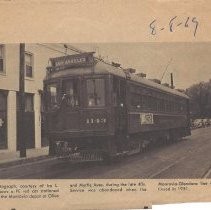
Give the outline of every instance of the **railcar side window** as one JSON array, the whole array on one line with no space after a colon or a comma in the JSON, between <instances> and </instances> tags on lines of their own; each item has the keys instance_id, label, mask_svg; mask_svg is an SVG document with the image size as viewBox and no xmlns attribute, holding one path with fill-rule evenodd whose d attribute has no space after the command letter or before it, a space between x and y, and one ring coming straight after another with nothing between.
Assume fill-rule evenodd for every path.
<instances>
[{"instance_id":1,"label":"railcar side window","mask_svg":"<svg viewBox=\"0 0 211 210\"><path fill-rule=\"evenodd\" d=\"M112 90L113 104L115 106L117 106L118 102L117 99L119 87L119 80L118 79L114 77L113 80L113 92Z\"/></svg>"},{"instance_id":2,"label":"railcar side window","mask_svg":"<svg viewBox=\"0 0 211 210\"><path fill-rule=\"evenodd\" d=\"M150 110L154 110L154 100L152 99L155 99L151 96L148 96L148 104L149 102L148 106Z\"/></svg>"},{"instance_id":3,"label":"railcar side window","mask_svg":"<svg viewBox=\"0 0 211 210\"><path fill-rule=\"evenodd\" d=\"M88 98L87 104L89 107L96 106L104 106L105 104L105 83L104 79L87 79L87 100Z\"/></svg>"},{"instance_id":4,"label":"railcar side window","mask_svg":"<svg viewBox=\"0 0 211 210\"><path fill-rule=\"evenodd\" d=\"M147 96L146 95L142 95L142 107L143 109L147 109L148 106L147 101Z\"/></svg>"},{"instance_id":5,"label":"railcar side window","mask_svg":"<svg viewBox=\"0 0 211 210\"><path fill-rule=\"evenodd\" d=\"M141 108L141 96L138 94L132 93L131 96L131 103L132 107L140 109L138 108Z\"/></svg>"}]
</instances>

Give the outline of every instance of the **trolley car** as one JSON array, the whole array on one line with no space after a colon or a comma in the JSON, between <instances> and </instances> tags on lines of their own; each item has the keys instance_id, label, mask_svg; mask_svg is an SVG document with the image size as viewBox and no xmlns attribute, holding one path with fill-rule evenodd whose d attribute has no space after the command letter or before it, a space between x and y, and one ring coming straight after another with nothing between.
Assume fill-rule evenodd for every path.
<instances>
[{"instance_id":1,"label":"trolley car","mask_svg":"<svg viewBox=\"0 0 211 210\"><path fill-rule=\"evenodd\" d=\"M117 63L109 64L94 57L93 52L65 56L50 59L52 65L47 68L47 73L44 82L44 89L46 110L47 132L49 140L49 154L60 157L81 160L99 160L126 154L131 154L140 152L153 142L157 142L163 139L167 141L190 135L189 98L185 94L147 79L135 74L132 69L122 69Z\"/></svg>"}]
</instances>

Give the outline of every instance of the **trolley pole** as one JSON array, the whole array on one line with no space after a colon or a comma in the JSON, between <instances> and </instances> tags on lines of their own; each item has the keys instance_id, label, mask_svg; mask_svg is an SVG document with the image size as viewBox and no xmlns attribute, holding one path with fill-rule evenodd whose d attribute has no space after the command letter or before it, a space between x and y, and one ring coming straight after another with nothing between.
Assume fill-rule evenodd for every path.
<instances>
[{"instance_id":1,"label":"trolley pole","mask_svg":"<svg viewBox=\"0 0 211 210\"><path fill-rule=\"evenodd\" d=\"M19 75L19 94L20 112L20 126L19 124L20 132L19 130L20 134L19 136L20 140L20 157L26 157L26 147L25 136L24 134L27 127L25 124L25 43L20 43L20 58Z\"/></svg>"}]
</instances>

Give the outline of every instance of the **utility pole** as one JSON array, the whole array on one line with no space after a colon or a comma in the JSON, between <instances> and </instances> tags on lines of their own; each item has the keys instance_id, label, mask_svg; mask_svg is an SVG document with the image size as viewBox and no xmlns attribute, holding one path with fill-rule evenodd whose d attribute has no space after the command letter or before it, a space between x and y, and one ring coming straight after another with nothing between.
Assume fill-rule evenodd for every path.
<instances>
[{"instance_id":1,"label":"utility pole","mask_svg":"<svg viewBox=\"0 0 211 210\"><path fill-rule=\"evenodd\" d=\"M24 135L26 127L27 127L25 124L25 43L20 43L20 56L19 77L19 93L20 111L20 132L19 130L20 134L19 136L20 140L20 157L26 157L26 148L25 135Z\"/></svg>"},{"instance_id":2,"label":"utility pole","mask_svg":"<svg viewBox=\"0 0 211 210\"><path fill-rule=\"evenodd\" d=\"M171 78L171 89L174 89L174 82L173 77L173 73L170 74Z\"/></svg>"},{"instance_id":3,"label":"utility pole","mask_svg":"<svg viewBox=\"0 0 211 210\"><path fill-rule=\"evenodd\" d=\"M203 104L202 99L203 101L202 92L202 82L200 82L199 87L199 101L200 115L201 119L203 116L203 106L202 108Z\"/></svg>"}]
</instances>

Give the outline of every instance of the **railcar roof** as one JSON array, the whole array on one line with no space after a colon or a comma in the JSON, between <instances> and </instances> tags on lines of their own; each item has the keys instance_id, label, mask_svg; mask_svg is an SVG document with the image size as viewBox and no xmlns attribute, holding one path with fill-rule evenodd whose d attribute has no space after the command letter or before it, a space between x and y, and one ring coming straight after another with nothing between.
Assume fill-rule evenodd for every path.
<instances>
[{"instance_id":1,"label":"railcar roof","mask_svg":"<svg viewBox=\"0 0 211 210\"><path fill-rule=\"evenodd\" d=\"M143 78L134 74L130 74L130 80L133 81L137 82L149 87L157 89L161 91L167 92L173 94L189 99L189 97L185 94L176 90L154 82L145 78ZM121 69L105 63L106 62L98 61L95 66L95 73L108 73L124 78L126 78L126 76L125 72Z\"/></svg>"},{"instance_id":2,"label":"railcar roof","mask_svg":"<svg viewBox=\"0 0 211 210\"><path fill-rule=\"evenodd\" d=\"M166 92L172 94L189 99L189 97L185 94L176 90L154 82L145 78L130 73L129 76L130 76L130 80L152 88L157 89L163 92ZM99 60L95 62L94 67L94 73L97 74L110 74L115 75L119 77L126 78L126 73L121 68L115 67L103 61ZM45 79L45 80L62 77L69 75L77 75L81 74L86 75L93 74L93 66L86 66L88 67L83 67L67 69L53 72L47 75Z\"/></svg>"}]
</instances>

